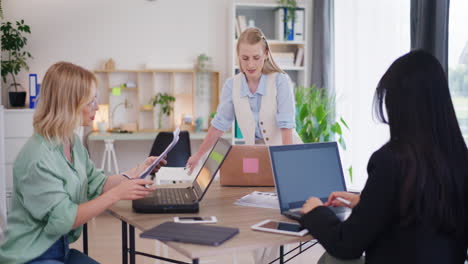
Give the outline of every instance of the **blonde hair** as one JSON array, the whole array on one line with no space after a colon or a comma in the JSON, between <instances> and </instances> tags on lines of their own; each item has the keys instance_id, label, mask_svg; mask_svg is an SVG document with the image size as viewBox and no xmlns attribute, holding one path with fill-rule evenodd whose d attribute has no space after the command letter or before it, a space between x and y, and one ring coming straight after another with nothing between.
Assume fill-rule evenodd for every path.
<instances>
[{"instance_id":1,"label":"blonde hair","mask_svg":"<svg viewBox=\"0 0 468 264\"><path fill-rule=\"evenodd\" d=\"M35 132L41 135L47 140L57 143L64 143L73 141L74 130L82 124L82 111L93 98L92 89L92 85L97 83L96 77L89 71L79 66L66 62L58 62L50 67L47 71L42 83L37 106L35 111L33 124Z\"/></svg>"},{"instance_id":2,"label":"blonde hair","mask_svg":"<svg viewBox=\"0 0 468 264\"><path fill-rule=\"evenodd\" d=\"M245 43L250 45L254 45L260 42L262 42L263 45L267 54L267 56L261 73L268 74L274 72L278 72L285 73L275 62L273 58L266 38L263 33L260 29L255 27L251 27L243 31L240 35L238 40L236 49L238 55L239 53L240 44ZM245 72L242 68L240 61L239 65L241 72Z\"/></svg>"}]
</instances>

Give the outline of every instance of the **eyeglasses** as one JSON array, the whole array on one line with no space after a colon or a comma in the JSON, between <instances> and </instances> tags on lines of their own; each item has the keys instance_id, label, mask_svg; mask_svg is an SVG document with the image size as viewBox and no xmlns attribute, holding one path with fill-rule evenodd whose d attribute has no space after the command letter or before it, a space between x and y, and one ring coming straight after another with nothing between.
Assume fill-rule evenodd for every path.
<instances>
[{"instance_id":1,"label":"eyeglasses","mask_svg":"<svg viewBox=\"0 0 468 264\"><path fill-rule=\"evenodd\" d=\"M98 96L95 96L91 102L86 105L91 108L96 108L98 104Z\"/></svg>"}]
</instances>

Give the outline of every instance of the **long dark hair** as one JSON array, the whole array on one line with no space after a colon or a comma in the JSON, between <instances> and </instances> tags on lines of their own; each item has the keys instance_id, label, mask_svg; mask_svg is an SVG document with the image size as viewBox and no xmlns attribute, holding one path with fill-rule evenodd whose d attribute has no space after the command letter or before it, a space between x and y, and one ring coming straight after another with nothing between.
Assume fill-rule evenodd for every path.
<instances>
[{"instance_id":1,"label":"long dark hair","mask_svg":"<svg viewBox=\"0 0 468 264\"><path fill-rule=\"evenodd\" d=\"M464 231L465 201L464 194L465 182L468 178L468 151L460 130L452 102L446 77L441 65L435 57L425 51L417 50L409 53L397 59L390 67L379 82L374 98L374 112L381 121L388 124L390 128L390 140L388 144L391 150L395 152L401 165L402 172L400 205L401 223L408 225L418 223L429 224L446 233L452 234L457 233L462 235ZM386 116L384 111L385 102Z\"/></svg>"}]
</instances>

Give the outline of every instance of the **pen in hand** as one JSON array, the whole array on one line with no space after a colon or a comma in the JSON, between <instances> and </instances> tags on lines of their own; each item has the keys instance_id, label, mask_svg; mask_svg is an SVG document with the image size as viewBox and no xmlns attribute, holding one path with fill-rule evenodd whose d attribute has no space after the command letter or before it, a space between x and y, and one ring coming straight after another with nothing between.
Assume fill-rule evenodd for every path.
<instances>
[{"instance_id":1,"label":"pen in hand","mask_svg":"<svg viewBox=\"0 0 468 264\"><path fill-rule=\"evenodd\" d=\"M335 199L349 206L350 204L351 206L351 202L350 201L340 197L336 197Z\"/></svg>"}]
</instances>

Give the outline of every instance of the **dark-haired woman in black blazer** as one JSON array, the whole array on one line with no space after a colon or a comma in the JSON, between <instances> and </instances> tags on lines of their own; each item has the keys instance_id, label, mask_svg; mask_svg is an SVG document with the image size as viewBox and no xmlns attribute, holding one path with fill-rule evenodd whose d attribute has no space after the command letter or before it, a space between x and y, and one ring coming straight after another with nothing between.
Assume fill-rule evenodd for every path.
<instances>
[{"instance_id":1,"label":"dark-haired woman in black blazer","mask_svg":"<svg viewBox=\"0 0 468 264\"><path fill-rule=\"evenodd\" d=\"M302 208L303 215L301 222L326 250L319 263L348 263L347 261L373 263L425 263L464 263L467 250L468 180L468 151L458 124L452 103L445 73L436 58L424 51L413 51L397 59L390 67L379 82L374 99L374 108L380 120L390 126L390 140L372 155L368 164L368 179L361 195L339 192L332 193L325 204L315 197L311 197ZM354 209L348 220L341 222L327 206L347 206ZM351 204L347 205L337 200L338 197L350 200Z\"/></svg>"}]
</instances>

